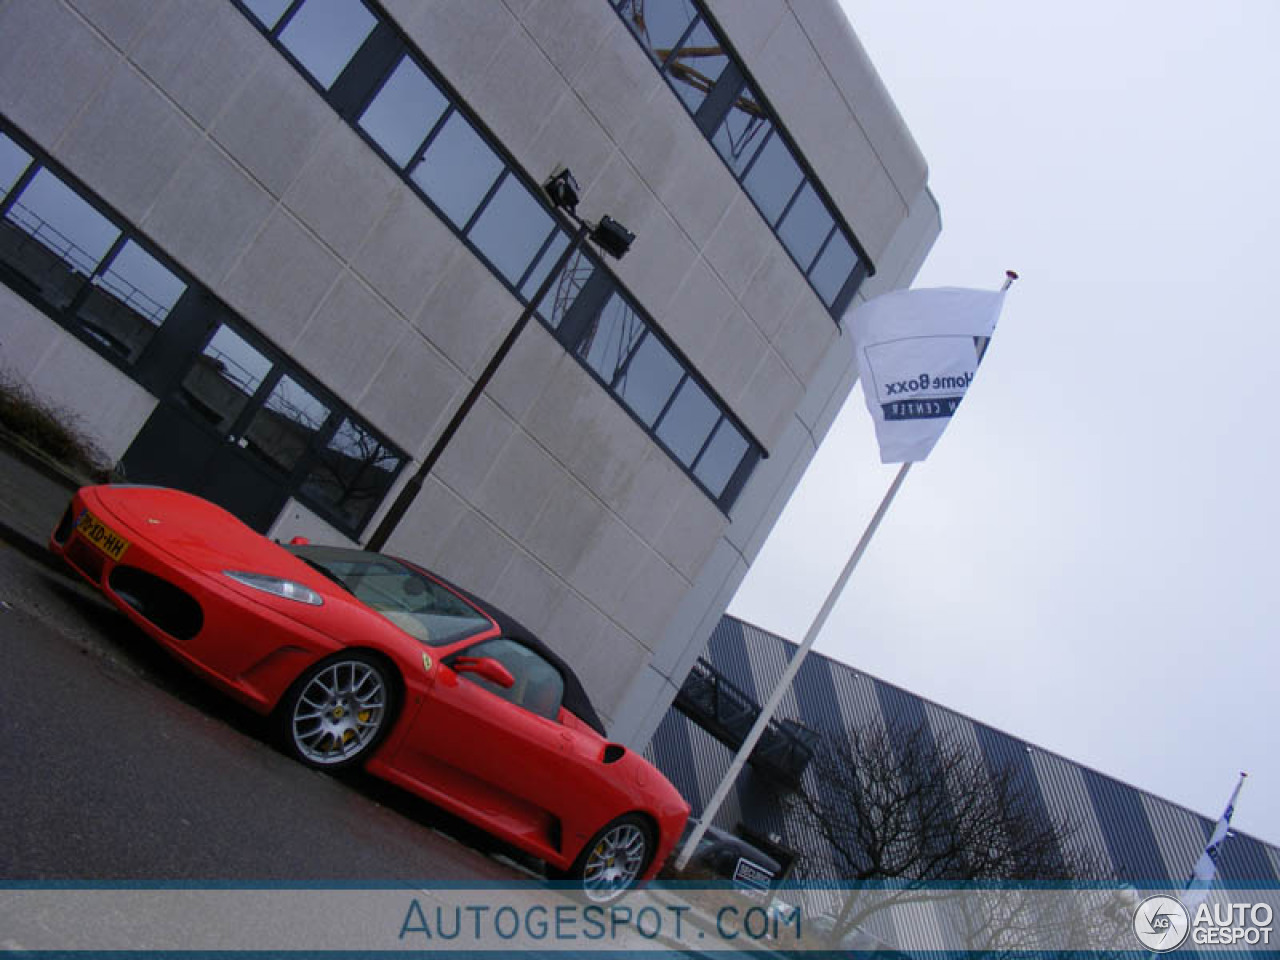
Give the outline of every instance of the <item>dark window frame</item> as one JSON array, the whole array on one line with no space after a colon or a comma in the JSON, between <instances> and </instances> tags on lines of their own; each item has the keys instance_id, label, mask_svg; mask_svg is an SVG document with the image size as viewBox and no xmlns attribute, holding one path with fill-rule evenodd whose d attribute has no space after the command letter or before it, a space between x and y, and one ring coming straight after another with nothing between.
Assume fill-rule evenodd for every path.
<instances>
[{"instance_id":1,"label":"dark window frame","mask_svg":"<svg viewBox=\"0 0 1280 960\"><path fill-rule=\"evenodd\" d=\"M705 24L719 42L729 62L696 110L691 109L676 89L666 61L658 62L627 22L622 7L626 0L607 0L624 27L667 82L673 96L711 145L714 152L754 205L826 310L838 324L864 279L875 274L875 267L852 229L779 118L779 114L768 101L745 67L744 60L728 40L726 33L700 0L688 0L697 12L672 51L677 52L700 22ZM762 142L740 175L715 147L713 137L743 91L750 91L771 122L770 136L778 135L801 171L801 180L774 224L768 222L755 199L745 187L745 179L766 145ZM829 306L810 276L820 254L807 266L801 264L782 240L777 229L806 183L810 184L832 217L834 228L841 231L854 254L856 260Z\"/></svg>"},{"instance_id":2,"label":"dark window frame","mask_svg":"<svg viewBox=\"0 0 1280 960\"><path fill-rule=\"evenodd\" d=\"M541 190L458 93L374 0L359 0L377 18L377 25L327 91L279 41L279 34L306 0L294 0L272 29L266 29L240 0L230 0L267 41L293 65L313 88L417 195L453 234L476 256L522 305L531 306L531 297L520 289L558 234L572 235L573 225L548 203ZM500 160L504 168L461 228L457 226L410 174L456 110ZM361 114L372 103L404 56L410 57L449 103L410 160L401 167L357 122ZM623 398L569 347L569 352L704 494L727 516L755 466L768 455L761 444L639 304L599 255L584 247L583 252L594 266L589 286L596 282L609 285L607 293L615 291L634 309L647 329L656 335L688 375L693 377L720 413L742 436L748 447L734 473L742 482L730 484L717 496L694 473L695 462L686 466L656 434L656 427L650 428L632 411ZM514 176L552 217L553 227L517 283L511 283L469 235L506 178ZM562 345L566 344L563 320L557 328L537 309L534 314ZM363 60L377 56L381 72L369 68ZM361 76L362 96L354 93L357 83L346 75ZM583 287L567 314L572 314L587 289ZM681 43L700 20L696 15L681 38ZM733 73L734 59L731 54L724 73ZM398 39L398 46L385 39L390 30ZM341 89L342 107L336 104L334 91Z\"/></svg>"},{"instance_id":3,"label":"dark window frame","mask_svg":"<svg viewBox=\"0 0 1280 960\"><path fill-rule=\"evenodd\" d=\"M1 219L41 168L48 171L121 232L66 307L54 307L20 271L0 262L0 282L155 397L163 399L175 391L221 325L225 325L271 362L268 372L227 429L220 431L211 424L204 428L225 436L242 434L281 378L287 375L329 410L321 429L313 433L296 465L286 473L289 495L357 541L409 461L408 454L248 323L181 267L131 223L9 121L0 116L0 131L30 155L31 161L0 205ZM78 317L80 307L93 287L92 280L113 262L113 254L131 241L187 286L132 364L86 330ZM301 484L343 421L350 419L399 460L379 501L373 503L357 525L319 499L303 492Z\"/></svg>"}]
</instances>

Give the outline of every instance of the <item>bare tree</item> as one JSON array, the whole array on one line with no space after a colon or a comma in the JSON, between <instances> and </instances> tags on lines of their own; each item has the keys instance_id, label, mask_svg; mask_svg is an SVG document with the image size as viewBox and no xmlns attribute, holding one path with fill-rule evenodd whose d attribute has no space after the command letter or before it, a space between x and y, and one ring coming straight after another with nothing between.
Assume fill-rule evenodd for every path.
<instances>
[{"instance_id":1,"label":"bare tree","mask_svg":"<svg viewBox=\"0 0 1280 960\"><path fill-rule=\"evenodd\" d=\"M1073 936L1096 918L1065 908L1058 917L1044 915L1042 895L1037 910L1028 910L1029 892L1083 881L1114 886L1113 871L1100 853L1090 854L1087 845L1073 842L1079 825L1044 809L1033 787L1014 766L991 765L981 753L954 735L936 734L928 727L900 724L824 735L815 754L805 788L790 796L791 813L834 862L835 871L850 887L831 933L837 943L885 909L947 900L964 904L962 909L948 911L950 933L965 941L963 948L1000 952L1026 948L1038 937L1042 943L1050 923L1070 924Z\"/></svg>"}]
</instances>

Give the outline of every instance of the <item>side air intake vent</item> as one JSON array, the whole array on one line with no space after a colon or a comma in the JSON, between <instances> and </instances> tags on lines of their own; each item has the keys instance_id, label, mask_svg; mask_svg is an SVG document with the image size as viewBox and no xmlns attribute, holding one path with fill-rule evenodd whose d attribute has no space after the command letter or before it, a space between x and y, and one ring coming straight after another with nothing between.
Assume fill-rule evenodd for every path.
<instances>
[{"instance_id":1,"label":"side air intake vent","mask_svg":"<svg viewBox=\"0 0 1280 960\"><path fill-rule=\"evenodd\" d=\"M199 632L203 623L203 612L196 600L184 591L159 577L135 567L117 566L109 575L109 585L116 595L144 618L166 633L182 641L190 640Z\"/></svg>"},{"instance_id":2,"label":"side air intake vent","mask_svg":"<svg viewBox=\"0 0 1280 960\"><path fill-rule=\"evenodd\" d=\"M603 757L603 763L608 764L615 763L625 755L626 749L620 745L611 743L605 746Z\"/></svg>"}]
</instances>

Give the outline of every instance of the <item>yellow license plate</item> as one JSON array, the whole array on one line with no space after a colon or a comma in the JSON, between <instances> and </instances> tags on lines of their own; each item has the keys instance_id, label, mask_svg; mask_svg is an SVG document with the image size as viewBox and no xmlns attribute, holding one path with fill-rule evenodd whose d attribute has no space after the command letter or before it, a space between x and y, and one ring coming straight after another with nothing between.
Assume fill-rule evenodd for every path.
<instances>
[{"instance_id":1,"label":"yellow license plate","mask_svg":"<svg viewBox=\"0 0 1280 960\"><path fill-rule=\"evenodd\" d=\"M82 514L77 524L76 529L79 534L113 560L118 561L129 546L129 542L95 517L86 509Z\"/></svg>"}]
</instances>

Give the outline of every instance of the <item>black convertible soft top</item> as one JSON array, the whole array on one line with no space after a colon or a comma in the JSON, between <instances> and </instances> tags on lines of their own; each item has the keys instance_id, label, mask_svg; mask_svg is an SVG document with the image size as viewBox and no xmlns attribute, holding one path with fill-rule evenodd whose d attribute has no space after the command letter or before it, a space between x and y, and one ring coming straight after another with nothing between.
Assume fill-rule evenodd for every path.
<instances>
[{"instance_id":1,"label":"black convertible soft top","mask_svg":"<svg viewBox=\"0 0 1280 960\"><path fill-rule=\"evenodd\" d=\"M604 737L608 735L583 686L571 667L554 651L537 636L517 621L498 608L445 578L414 563L400 558L357 549L303 544L280 544L286 549L304 559L308 557L318 560L327 554L386 558L412 568L442 583L492 619L498 626L503 636L537 652L555 667L564 681L563 706Z\"/></svg>"},{"instance_id":2,"label":"black convertible soft top","mask_svg":"<svg viewBox=\"0 0 1280 960\"><path fill-rule=\"evenodd\" d=\"M444 584L491 617L498 625L502 635L536 651L556 667L564 681L563 705L604 737L609 736L580 681L569 664L537 636L513 618L491 604L439 575L405 561L401 561L426 573Z\"/></svg>"}]
</instances>

